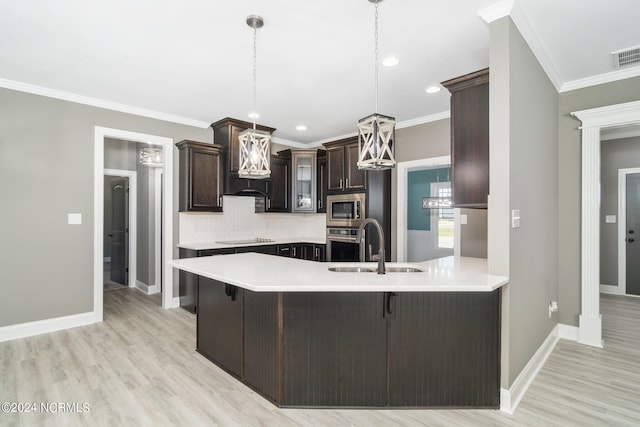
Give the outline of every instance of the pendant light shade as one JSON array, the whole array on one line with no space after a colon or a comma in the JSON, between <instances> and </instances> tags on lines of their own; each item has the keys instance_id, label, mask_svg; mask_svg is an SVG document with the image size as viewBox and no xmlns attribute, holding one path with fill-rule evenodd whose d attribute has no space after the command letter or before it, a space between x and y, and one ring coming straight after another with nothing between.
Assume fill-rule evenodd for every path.
<instances>
[{"instance_id":1,"label":"pendant light shade","mask_svg":"<svg viewBox=\"0 0 640 427\"><path fill-rule=\"evenodd\" d=\"M270 150L271 136L268 132L257 130L255 120L257 115L256 102L256 60L257 56L256 37L257 29L265 25L261 16L252 15L246 18L247 25L253 29L253 112L252 116L253 120L253 128L245 130L239 134L239 166L238 175L243 178L260 179L269 178L271 173L270 166Z\"/></svg>"},{"instance_id":2,"label":"pendant light shade","mask_svg":"<svg viewBox=\"0 0 640 427\"><path fill-rule=\"evenodd\" d=\"M163 154L161 148L144 147L139 150L139 160L140 164L151 167L163 167Z\"/></svg>"},{"instance_id":3,"label":"pendant light shade","mask_svg":"<svg viewBox=\"0 0 640 427\"><path fill-rule=\"evenodd\" d=\"M395 118L389 116L378 114L378 3L383 0L368 0L375 4L375 113L358 121L358 133L359 137L358 141L359 155L357 165L359 169L364 169L377 170L394 168L396 163L394 154L395 138Z\"/></svg>"}]
</instances>

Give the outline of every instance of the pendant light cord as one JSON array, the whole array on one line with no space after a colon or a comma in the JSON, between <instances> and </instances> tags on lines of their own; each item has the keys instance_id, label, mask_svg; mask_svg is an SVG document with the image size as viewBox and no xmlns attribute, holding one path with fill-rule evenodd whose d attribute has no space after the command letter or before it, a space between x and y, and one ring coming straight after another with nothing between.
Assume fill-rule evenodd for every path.
<instances>
[{"instance_id":1,"label":"pendant light cord","mask_svg":"<svg viewBox=\"0 0 640 427\"><path fill-rule=\"evenodd\" d=\"M253 115L252 113L253 119L253 130L256 131L256 125L257 103L256 101L257 97L256 83L257 67L256 65L257 61L257 29L254 25L253 32Z\"/></svg>"},{"instance_id":2,"label":"pendant light cord","mask_svg":"<svg viewBox=\"0 0 640 427\"><path fill-rule=\"evenodd\" d=\"M375 3L375 113L378 114L378 15L378 0Z\"/></svg>"}]
</instances>

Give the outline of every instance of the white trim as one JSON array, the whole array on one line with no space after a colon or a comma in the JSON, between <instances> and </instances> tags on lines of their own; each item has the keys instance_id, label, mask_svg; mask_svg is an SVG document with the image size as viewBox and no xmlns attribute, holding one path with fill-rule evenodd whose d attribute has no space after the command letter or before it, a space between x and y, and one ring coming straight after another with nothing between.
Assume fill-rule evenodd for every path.
<instances>
[{"instance_id":1,"label":"white trim","mask_svg":"<svg viewBox=\"0 0 640 427\"><path fill-rule=\"evenodd\" d=\"M627 266L626 259L626 225L627 221L626 214L626 200L627 192L626 179L628 174L640 173L640 168L626 168L624 169L618 169L618 228L617 232L618 248L618 286L616 286L619 294L626 294L626 270Z\"/></svg>"},{"instance_id":2,"label":"white trim","mask_svg":"<svg viewBox=\"0 0 640 427\"><path fill-rule=\"evenodd\" d=\"M164 239L165 244L163 265L165 270L165 284L162 297L162 308L171 308L176 307L173 292L173 271L168 262L173 257L173 221L174 217L173 202L173 156L174 152L173 139L164 137L96 126L94 138L94 313L96 321L103 321L103 270L102 266L103 250L103 208L104 186L103 182L104 168L104 138L109 137L135 142L141 142L149 144L163 145L163 187L164 191L163 208L165 213L163 217Z\"/></svg>"},{"instance_id":3,"label":"white trim","mask_svg":"<svg viewBox=\"0 0 640 427\"><path fill-rule=\"evenodd\" d=\"M295 148L301 148L305 149L319 147L322 145L321 141L318 141L310 143L303 143L285 139L276 137L272 137L271 140L274 143Z\"/></svg>"},{"instance_id":4,"label":"white trim","mask_svg":"<svg viewBox=\"0 0 640 427\"><path fill-rule=\"evenodd\" d=\"M601 141L615 140L618 139L631 138L640 136L640 126L635 125L631 126L626 126L618 127L601 132Z\"/></svg>"},{"instance_id":5,"label":"white trim","mask_svg":"<svg viewBox=\"0 0 640 427\"><path fill-rule=\"evenodd\" d=\"M406 219L407 188L408 172L411 171L429 168L436 166L450 165L451 161L451 156L443 156L439 157L400 162L396 163L397 169L397 209L396 224L397 222L396 235L396 257L398 262L405 262L407 249L407 217Z\"/></svg>"},{"instance_id":6,"label":"white trim","mask_svg":"<svg viewBox=\"0 0 640 427\"><path fill-rule=\"evenodd\" d=\"M625 292L621 290L621 286L612 285L600 284L599 288L599 292L602 294L623 295L625 294Z\"/></svg>"},{"instance_id":7,"label":"white trim","mask_svg":"<svg viewBox=\"0 0 640 427\"><path fill-rule=\"evenodd\" d=\"M618 70L605 73L598 75L592 76L563 83L559 91L560 93L592 86L621 80L640 76L640 67L630 67L632 68Z\"/></svg>"},{"instance_id":8,"label":"white trim","mask_svg":"<svg viewBox=\"0 0 640 427\"><path fill-rule=\"evenodd\" d=\"M135 288L140 291L147 295L151 295L159 292L160 288L158 284L153 285L149 285L139 280L135 280Z\"/></svg>"},{"instance_id":9,"label":"white trim","mask_svg":"<svg viewBox=\"0 0 640 427\"><path fill-rule=\"evenodd\" d=\"M559 332L559 338L577 342L579 337L579 328L575 326L563 324L558 324Z\"/></svg>"},{"instance_id":10,"label":"white trim","mask_svg":"<svg viewBox=\"0 0 640 427\"><path fill-rule=\"evenodd\" d=\"M104 169L104 175L126 177L129 179L129 229L128 266L129 270L128 277L128 287L134 287L134 284L137 279L137 223L137 171L109 169Z\"/></svg>"},{"instance_id":11,"label":"white trim","mask_svg":"<svg viewBox=\"0 0 640 427\"><path fill-rule=\"evenodd\" d=\"M154 285L150 287L150 293L157 293L161 291L162 287L162 181L163 173L161 168L156 168L155 173L155 178L154 191L155 189L154 206L155 215L154 222L154 233L155 237L154 242L154 265L155 269L154 276L155 278Z\"/></svg>"},{"instance_id":12,"label":"white trim","mask_svg":"<svg viewBox=\"0 0 640 427\"><path fill-rule=\"evenodd\" d=\"M500 394L500 410L509 414L513 415L529 387L544 364L552 352L560 338L560 328L558 323L552 330L544 341L512 384L509 390L502 388Z\"/></svg>"},{"instance_id":13,"label":"white trim","mask_svg":"<svg viewBox=\"0 0 640 427\"><path fill-rule=\"evenodd\" d=\"M514 0L505 0L480 10L477 12L480 17L486 24L490 24L494 21L509 15L510 14L514 4Z\"/></svg>"},{"instance_id":14,"label":"white trim","mask_svg":"<svg viewBox=\"0 0 640 427\"><path fill-rule=\"evenodd\" d=\"M206 128L210 126L210 123L206 122L145 109L126 105L104 100L52 89L44 87L20 82L6 79L0 79L0 87L4 88L48 97L106 109L165 121L180 124L201 128Z\"/></svg>"},{"instance_id":15,"label":"white trim","mask_svg":"<svg viewBox=\"0 0 640 427\"><path fill-rule=\"evenodd\" d=\"M95 316L93 312L87 312L78 314L36 321L13 325L0 327L0 342L33 336L62 330L91 324L96 322Z\"/></svg>"},{"instance_id":16,"label":"white trim","mask_svg":"<svg viewBox=\"0 0 640 427\"><path fill-rule=\"evenodd\" d=\"M599 273L600 253L600 238L599 234L600 218L600 150L601 146L600 135L600 128L612 127L640 122L640 101L630 102L574 112L570 114L582 121L582 184L581 231L581 313L579 317L579 342L597 347L602 347L602 320L599 307L600 281Z\"/></svg>"},{"instance_id":17,"label":"white trim","mask_svg":"<svg viewBox=\"0 0 640 427\"><path fill-rule=\"evenodd\" d=\"M433 122L450 118L450 111L447 110L442 112L407 120L400 122L396 123L396 129L401 129L405 128L419 125Z\"/></svg>"},{"instance_id":18,"label":"white trim","mask_svg":"<svg viewBox=\"0 0 640 427\"><path fill-rule=\"evenodd\" d=\"M551 59L546 49L534 27L530 23L526 13L522 9L522 7L519 2L515 2L510 14L511 18L539 63L558 92L563 85L563 79L560 73Z\"/></svg>"},{"instance_id":19,"label":"white trim","mask_svg":"<svg viewBox=\"0 0 640 427\"><path fill-rule=\"evenodd\" d=\"M174 297L171 302L172 302L171 306L165 308L176 308L180 307L180 298L178 297Z\"/></svg>"}]
</instances>

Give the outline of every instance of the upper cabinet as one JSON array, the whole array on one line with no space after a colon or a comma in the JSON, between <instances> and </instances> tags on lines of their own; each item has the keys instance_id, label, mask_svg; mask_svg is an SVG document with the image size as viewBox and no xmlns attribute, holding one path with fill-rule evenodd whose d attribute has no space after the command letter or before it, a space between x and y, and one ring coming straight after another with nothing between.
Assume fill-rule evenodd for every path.
<instances>
[{"instance_id":1,"label":"upper cabinet","mask_svg":"<svg viewBox=\"0 0 640 427\"><path fill-rule=\"evenodd\" d=\"M317 149L311 150L292 150L291 154L292 180L292 196L291 211L302 213L315 213L317 205L317 178L316 174L317 162Z\"/></svg>"},{"instance_id":2,"label":"upper cabinet","mask_svg":"<svg viewBox=\"0 0 640 427\"><path fill-rule=\"evenodd\" d=\"M333 194L343 192L363 192L366 188L366 174L364 170L359 170L357 166L358 156L358 143L357 136L345 139L323 144L326 148L327 162L327 192Z\"/></svg>"},{"instance_id":3,"label":"upper cabinet","mask_svg":"<svg viewBox=\"0 0 640 427\"><path fill-rule=\"evenodd\" d=\"M225 149L221 145L204 143L194 141L184 140L176 144L179 150L179 211L199 211L222 212L222 184L223 180L222 169L222 155Z\"/></svg>"},{"instance_id":4,"label":"upper cabinet","mask_svg":"<svg viewBox=\"0 0 640 427\"><path fill-rule=\"evenodd\" d=\"M453 206L463 208L487 208L487 197L489 193L489 69L484 69L470 74L446 81L441 84L451 92L451 173Z\"/></svg>"},{"instance_id":5,"label":"upper cabinet","mask_svg":"<svg viewBox=\"0 0 640 427\"><path fill-rule=\"evenodd\" d=\"M230 118L225 118L211 125L214 132L214 142L225 147L225 160L223 163L225 180L224 181L224 194L259 193L266 196L267 190L267 181L263 179L252 179L242 178L238 177L240 145L238 137L240 133L245 130L253 127L252 123ZM256 129L273 133L276 129L260 125L256 125Z\"/></svg>"},{"instance_id":6,"label":"upper cabinet","mask_svg":"<svg viewBox=\"0 0 640 427\"><path fill-rule=\"evenodd\" d=\"M267 184L267 194L265 211L270 212L290 212L290 159L276 155L271 157L271 177Z\"/></svg>"}]
</instances>

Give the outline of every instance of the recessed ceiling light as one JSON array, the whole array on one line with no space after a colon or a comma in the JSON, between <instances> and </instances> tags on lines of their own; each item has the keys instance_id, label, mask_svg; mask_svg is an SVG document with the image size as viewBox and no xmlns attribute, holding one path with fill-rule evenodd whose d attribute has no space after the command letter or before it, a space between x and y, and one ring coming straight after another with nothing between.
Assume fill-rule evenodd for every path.
<instances>
[{"instance_id":1,"label":"recessed ceiling light","mask_svg":"<svg viewBox=\"0 0 640 427\"><path fill-rule=\"evenodd\" d=\"M394 57L388 57L384 59L383 58L382 64L383 66L388 67L393 67L399 64L400 62L400 60L398 58Z\"/></svg>"},{"instance_id":2,"label":"recessed ceiling light","mask_svg":"<svg viewBox=\"0 0 640 427\"><path fill-rule=\"evenodd\" d=\"M426 87L426 92L430 94L433 94L438 92L442 89L441 88L440 86L431 86L427 88Z\"/></svg>"},{"instance_id":3,"label":"recessed ceiling light","mask_svg":"<svg viewBox=\"0 0 640 427\"><path fill-rule=\"evenodd\" d=\"M256 118L256 119L260 117L261 116L257 113L250 113L249 112L248 117L254 119L252 118Z\"/></svg>"},{"instance_id":4,"label":"recessed ceiling light","mask_svg":"<svg viewBox=\"0 0 640 427\"><path fill-rule=\"evenodd\" d=\"M297 127L296 125L296 130L301 131L306 131L307 129L308 128L304 125L298 125Z\"/></svg>"}]
</instances>

